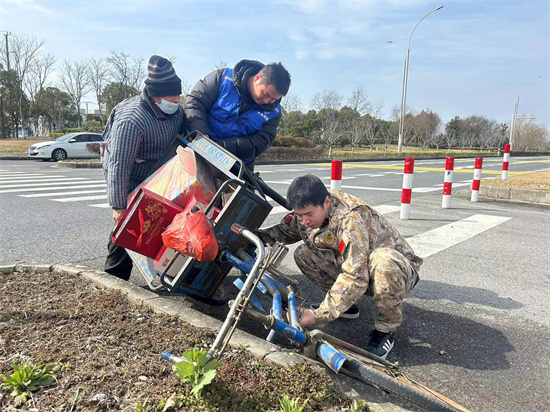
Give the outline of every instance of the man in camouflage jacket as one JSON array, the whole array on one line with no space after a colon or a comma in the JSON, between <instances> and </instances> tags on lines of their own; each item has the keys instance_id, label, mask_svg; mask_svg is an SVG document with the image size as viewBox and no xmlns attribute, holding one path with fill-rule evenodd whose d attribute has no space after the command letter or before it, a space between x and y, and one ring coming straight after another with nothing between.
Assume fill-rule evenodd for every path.
<instances>
[{"instance_id":1,"label":"man in camouflage jacket","mask_svg":"<svg viewBox=\"0 0 550 412\"><path fill-rule=\"evenodd\" d=\"M304 309L300 323L304 327L315 325L323 325L341 316L345 317L354 311L358 318L358 310L355 305L364 293L371 296L375 310L375 330L371 333L367 350L385 358L393 346L395 332L402 322L402 300L418 281L418 273L422 260L386 219L359 199L339 191L328 192L323 182L317 176L307 175L294 180L288 190L287 199L294 212L287 215L280 224L258 232L265 243L279 242L288 244L303 240L303 244L296 249L294 257L299 269L327 294L321 305L312 305L316 310Z\"/></svg>"}]
</instances>

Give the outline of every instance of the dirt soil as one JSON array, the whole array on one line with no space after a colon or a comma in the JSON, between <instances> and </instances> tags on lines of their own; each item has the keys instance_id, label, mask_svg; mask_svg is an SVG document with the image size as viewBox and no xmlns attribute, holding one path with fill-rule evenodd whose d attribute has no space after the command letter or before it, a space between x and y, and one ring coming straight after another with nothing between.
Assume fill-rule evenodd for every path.
<instances>
[{"instance_id":1,"label":"dirt soil","mask_svg":"<svg viewBox=\"0 0 550 412\"><path fill-rule=\"evenodd\" d=\"M161 411L169 398L175 399L178 406L171 410L194 411L260 411L280 409L279 401L285 393L292 398L309 399L305 411L321 410L328 411L346 410L350 403L326 374L315 371L304 364L286 370L253 357L243 348L229 348L221 359L222 365L213 383L205 388L199 400L190 395L191 388L172 372L170 364L159 357L163 350L179 355L195 346L206 351L211 346L214 336L210 331L191 326L174 317L157 314L145 307L132 304L119 292L103 289L81 277L48 273L0 275L0 374L13 374L13 365L31 361L33 365L59 362L61 369L56 372L57 381L51 386L32 392L26 404L18 406L8 389L0 389L0 410L51 411Z\"/></svg>"},{"instance_id":2,"label":"dirt soil","mask_svg":"<svg viewBox=\"0 0 550 412\"><path fill-rule=\"evenodd\" d=\"M546 170L544 171L528 173L519 175L509 176L507 180L493 179L483 182L482 184L489 186L508 187L521 189L540 190L550 191L550 170Z\"/></svg>"}]
</instances>

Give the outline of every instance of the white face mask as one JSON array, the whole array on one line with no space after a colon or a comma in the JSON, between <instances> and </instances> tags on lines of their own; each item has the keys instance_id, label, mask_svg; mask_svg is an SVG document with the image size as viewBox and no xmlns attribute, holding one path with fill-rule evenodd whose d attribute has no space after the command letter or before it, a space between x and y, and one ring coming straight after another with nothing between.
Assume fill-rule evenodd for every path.
<instances>
[{"instance_id":1,"label":"white face mask","mask_svg":"<svg viewBox=\"0 0 550 412\"><path fill-rule=\"evenodd\" d=\"M171 102L164 99L161 99L161 103L157 103L157 105L161 111L162 111L167 114L174 114L178 109L179 104L177 103Z\"/></svg>"}]
</instances>

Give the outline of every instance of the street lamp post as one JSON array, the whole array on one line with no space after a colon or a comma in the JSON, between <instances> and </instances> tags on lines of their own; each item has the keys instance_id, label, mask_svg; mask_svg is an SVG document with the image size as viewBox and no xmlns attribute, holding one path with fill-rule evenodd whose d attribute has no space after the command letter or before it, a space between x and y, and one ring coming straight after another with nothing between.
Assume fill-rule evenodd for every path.
<instances>
[{"instance_id":1,"label":"street lamp post","mask_svg":"<svg viewBox=\"0 0 550 412\"><path fill-rule=\"evenodd\" d=\"M408 48L405 54L405 59L403 80L402 91L402 99L400 121L399 128L398 149L398 153L402 152L403 139L404 125L404 121L406 101L406 96L408 81L409 55L410 57L410 47L413 34L419 24L423 20L429 15L445 7L442 5L431 11L422 17L414 27L412 31L409 39ZM400 43L393 41L388 41L388 43L400 44L404 51L404 47Z\"/></svg>"},{"instance_id":2,"label":"street lamp post","mask_svg":"<svg viewBox=\"0 0 550 412\"><path fill-rule=\"evenodd\" d=\"M543 76L539 75L527 81L520 87L517 98L515 106L514 114L511 121L510 134L509 142L510 144L510 149L512 149L513 145L514 136L515 128L515 122L516 118L517 118L519 105L520 95L522 88L528 83L532 81L542 77Z\"/></svg>"}]
</instances>

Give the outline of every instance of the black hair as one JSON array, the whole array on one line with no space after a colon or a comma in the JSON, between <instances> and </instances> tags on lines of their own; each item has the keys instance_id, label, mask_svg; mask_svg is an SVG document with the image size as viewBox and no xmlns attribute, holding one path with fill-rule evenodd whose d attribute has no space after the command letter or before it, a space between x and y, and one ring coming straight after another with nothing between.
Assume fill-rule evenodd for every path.
<instances>
[{"instance_id":1,"label":"black hair","mask_svg":"<svg viewBox=\"0 0 550 412\"><path fill-rule=\"evenodd\" d=\"M309 205L316 206L323 206L325 201L326 197L330 195L325 185L318 176L310 175L306 175L296 178L290 185L287 192L287 199L289 206L293 209L296 207L303 208Z\"/></svg>"},{"instance_id":2,"label":"black hair","mask_svg":"<svg viewBox=\"0 0 550 412\"><path fill-rule=\"evenodd\" d=\"M277 92L283 96L287 94L291 83L291 79L290 75L283 65L279 62L280 63L271 63L263 67L259 72L262 76L261 84L270 85L274 87Z\"/></svg>"}]
</instances>

